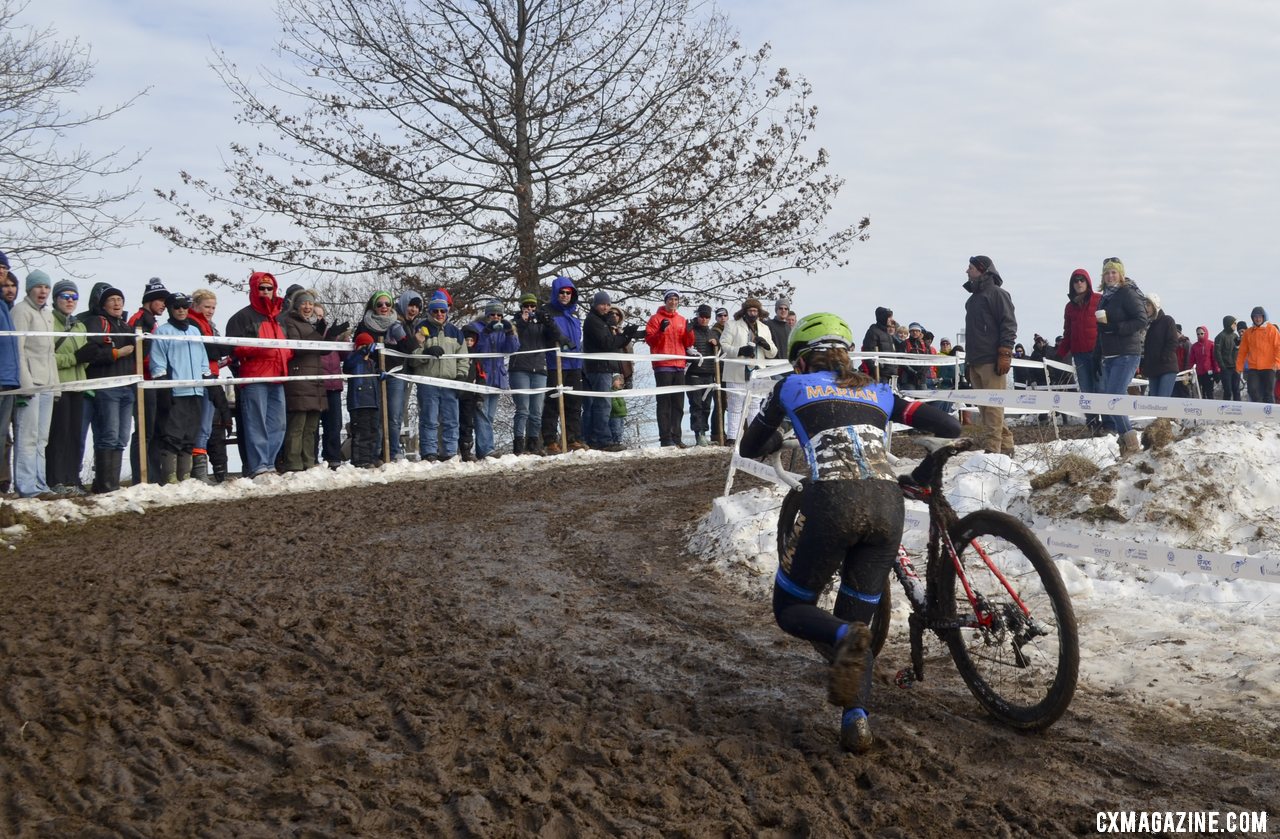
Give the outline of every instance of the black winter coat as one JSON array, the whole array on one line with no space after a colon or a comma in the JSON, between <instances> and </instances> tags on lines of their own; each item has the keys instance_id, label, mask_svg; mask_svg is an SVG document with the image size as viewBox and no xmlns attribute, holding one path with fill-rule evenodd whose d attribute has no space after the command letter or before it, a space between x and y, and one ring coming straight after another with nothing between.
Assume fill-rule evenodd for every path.
<instances>
[{"instance_id":1,"label":"black winter coat","mask_svg":"<svg viewBox=\"0 0 1280 839\"><path fill-rule=\"evenodd\" d=\"M1133 282L1127 279L1117 288L1105 290L1098 306L1098 310L1106 310L1107 322L1098 324L1098 348L1103 357L1123 355L1142 355L1144 348L1144 341L1148 324L1145 299Z\"/></svg>"},{"instance_id":2,"label":"black winter coat","mask_svg":"<svg viewBox=\"0 0 1280 839\"><path fill-rule=\"evenodd\" d=\"M966 359L969 364L995 364L999 348L1006 347L1012 350L1017 341L1017 322L1011 296L1002 287L1002 278L994 271L989 271L966 282L963 287L971 293L966 303L965 334Z\"/></svg>"},{"instance_id":3,"label":"black winter coat","mask_svg":"<svg viewBox=\"0 0 1280 839\"><path fill-rule=\"evenodd\" d=\"M1174 320L1161 310L1148 326L1145 336L1141 370L1144 376L1150 378L1173 372L1178 372L1176 349L1177 340Z\"/></svg>"}]
</instances>

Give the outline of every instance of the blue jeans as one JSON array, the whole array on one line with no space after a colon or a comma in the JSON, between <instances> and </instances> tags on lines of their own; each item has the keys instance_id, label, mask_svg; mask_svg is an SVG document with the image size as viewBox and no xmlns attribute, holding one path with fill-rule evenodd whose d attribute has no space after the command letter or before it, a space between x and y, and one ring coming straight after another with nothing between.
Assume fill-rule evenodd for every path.
<instances>
[{"instance_id":1,"label":"blue jeans","mask_svg":"<svg viewBox=\"0 0 1280 839\"><path fill-rule=\"evenodd\" d=\"M92 401L94 405L92 423L95 450L124 450L128 448L132 436L133 414L135 399L135 389L127 385L113 388L96 390Z\"/></svg>"},{"instance_id":2,"label":"blue jeans","mask_svg":"<svg viewBox=\"0 0 1280 839\"><path fill-rule=\"evenodd\" d=\"M1172 395L1177 373L1175 372L1170 372L1149 378L1148 392L1150 396L1161 397L1168 397Z\"/></svg>"},{"instance_id":3,"label":"blue jeans","mask_svg":"<svg viewBox=\"0 0 1280 839\"><path fill-rule=\"evenodd\" d=\"M513 426L513 434L515 438L540 436L541 418L545 394L523 394L513 393L512 397L515 405L515 416ZM511 390L544 388L547 384L547 374L514 370L509 372Z\"/></svg>"},{"instance_id":4,"label":"blue jeans","mask_svg":"<svg viewBox=\"0 0 1280 839\"><path fill-rule=\"evenodd\" d=\"M25 396L26 405L16 407L14 414L17 429L13 448L14 454L13 478L14 488L21 497L33 496L50 490L46 480L46 452L54 403L54 394L48 391Z\"/></svg>"},{"instance_id":5,"label":"blue jeans","mask_svg":"<svg viewBox=\"0 0 1280 839\"><path fill-rule=\"evenodd\" d=\"M1094 363L1094 356L1092 352L1072 353L1072 361L1075 368L1076 377L1079 393L1097 393L1100 383Z\"/></svg>"},{"instance_id":6,"label":"blue jeans","mask_svg":"<svg viewBox=\"0 0 1280 839\"><path fill-rule=\"evenodd\" d=\"M484 457L494 450L494 439L493 420L496 415L500 394L480 394L477 399L474 422L474 429L476 452L477 457Z\"/></svg>"},{"instance_id":7,"label":"blue jeans","mask_svg":"<svg viewBox=\"0 0 1280 839\"><path fill-rule=\"evenodd\" d=\"M322 412L320 420L322 431L322 455L324 460L333 467L342 462L342 440L341 436L343 424L342 398L343 390L326 390L326 410Z\"/></svg>"},{"instance_id":8,"label":"blue jeans","mask_svg":"<svg viewBox=\"0 0 1280 839\"><path fill-rule=\"evenodd\" d=\"M1127 394L1127 389L1140 363L1140 354L1107 357L1103 359L1102 372L1101 392L1111 394ZM1124 415L1106 415L1104 422L1108 424L1120 435L1133 429L1128 417Z\"/></svg>"},{"instance_id":9,"label":"blue jeans","mask_svg":"<svg viewBox=\"0 0 1280 839\"><path fill-rule=\"evenodd\" d=\"M385 381L387 397L388 423L388 429L390 437L390 456L393 461L399 459L402 455L402 448L401 435L408 382L388 375Z\"/></svg>"},{"instance_id":10,"label":"blue jeans","mask_svg":"<svg viewBox=\"0 0 1280 839\"><path fill-rule=\"evenodd\" d=\"M619 417L610 416L608 420L612 444L622 444L624 431L625 417L617 416Z\"/></svg>"},{"instance_id":11,"label":"blue jeans","mask_svg":"<svg viewBox=\"0 0 1280 839\"><path fill-rule=\"evenodd\" d=\"M611 408L610 399L599 397L585 397L584 401L583 414L583 438L590 446L599 447L610 445L612 436L609 426ZM586 376L586 390L607 393L612 391L612 372L588 372Z\"/></svg>"},{"instance_id":12,"label":"blue jeans","mask_svg":"<svg viewBox=\"0 0 1280 839\"><path fill-rule=\"evenodd\" d=\"M212 431L212 424L215 408L212 401L209 397L207 388L202 396L201 421L193 446L193 450L205 450Z\"/></svg>"},{"instance_id":13,"label":"blue jeans","mask_svg":"<svg viewBox=\"0 0 1280 839\"><path fill-rule=\"evenodd\" d=\"M437 437L443 426L443 456L452 457L458 453L459 429L459 407L456 392L448 387L426 385L418 383L417 390L419 449L420 456L424 457L437 454Z\"/></svg>"},{"instance_id":14,"label":"blue jeans","mask_svg":"<svg viewBox=\"0 0 1280 839\"><path fill-rule=\"evenodd\" d=\"M283 383L257 383L242 386L240 393L240 407L246 457L244 475L253 476L274 470L276 458L283 444L286 430L286 406Z\"/></svg>"}]
</instances>

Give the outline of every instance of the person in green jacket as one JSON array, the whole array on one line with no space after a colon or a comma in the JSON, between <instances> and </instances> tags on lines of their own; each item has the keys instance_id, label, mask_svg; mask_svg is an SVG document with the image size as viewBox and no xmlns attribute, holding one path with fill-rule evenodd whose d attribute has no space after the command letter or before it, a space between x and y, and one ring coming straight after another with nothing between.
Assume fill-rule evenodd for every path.
<instances>
[{"instance_id":1,"label":"person in green jacket","mask_svg":"<svg viewBox=\"0 0 1280 839\"><path fill-rule=\"evenodd\" d=\"M88 494L80 479L87 428L82 418L86 415L84 399L92 397L92 391L62 391L54 404L45 459L47 482L54 493L77 495ZM53 311L55 331L66 333L54 340L56 365L60 384L87 380L87 363L77 360L77 351L86 344L86 326L78 321L73 314L78 305L79 293L76 283L63 279L53 286Z\"/></svg>"}]
</instances>

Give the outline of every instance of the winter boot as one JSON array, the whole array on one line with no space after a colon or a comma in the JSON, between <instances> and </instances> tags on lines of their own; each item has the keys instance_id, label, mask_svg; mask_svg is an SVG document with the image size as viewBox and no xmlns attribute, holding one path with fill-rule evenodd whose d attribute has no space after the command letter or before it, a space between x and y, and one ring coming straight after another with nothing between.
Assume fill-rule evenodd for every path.
<instances>
[{"instance_id":1,"label":"winter boot","mask_svg":"<svg viewBox=\"0 0 1280 839\"><path fill-rule=\"evenodd\" d=\"M160 465L159 482L166 485L177 483L177 462L178 454L166 451L161 454Z\"/></svg>"},{"instance_id":2,"label":"winter boot","mask_svg":"<svg viewBox=\"0 0 1280 839\"><path fill-rule=\"evenodd\" d=\"M698 447L704 447L708 445L707 436L704 432L695 432L695 445Z\"/></svg>"},{"instance_id":3,"label":"winter boot","mask_svg":"<svg viewBox=\"0 0 1280 839\"><path fill-rule=\"evenodd\" d=\"M541 442L541 438L536 435L526 437L525 444L525 453L537 456L541 456L543 453Z\"/></svg>"},{"instance_id":4,"label":"winter boot","mask_svg":"<svg viewBox=\"0 0 1280 839\"><path fill-rule=\"evenodd\" d=\"M200 453L193 453L191 467L191 477L196 480L208 485L212 485L216 482L209 475L209 462L207 453L202 452Z\"/></svg>"},{"instance_id":5,"label":"winter boot","mask_svg":"<svg viewBox=\"0 0 1280 839\"><path fill-rule=\"evenodd\" d=\"M101 452L103 457L102 470L102 487L100 492L106 493L120 490L120 479L124 450L113 449ZM95 475L95 485L99 481ZM95 451L95 461L98 456Z\"/></svg>"},{"instance_id":6,"label":"winter boot","mask_svg":"<svg viewBox=\"0 0 1280 839\"><path fill-rule=\"evenodd\" d=\"M1121 436L1119 440L1119 453L1122 458L1127 457L1140 451L1141 449L1141 444L1139 436L1136 430L1131 429Z\"/></svg>"},{"instance_id":7,"label":"winter boot","mask_svg":"<svg viewBox=\"0 0 1280 839\"><path fill-rule=\"evenodd\" d=\"M525 453L525 438L522 436L513 436L513 446L512 450L513 454L518 456Z\"/></svg>"},{"instance_id":8,"label":"winter boot","mask_svg":"<svg viewBox=\"0 0 1280 839\"><path fill-rule=\"evenodd\" d=\"M193 467L193 453L184 452L177 455L177 480L180 482L188 479L192 477Z\"/></svg>"},{"instance_id":9,"label":"winter boot","mask_svg":"<svg viewBox=\"0 0 1280 839\"><path fill-rule=\"evenodd\" d=\"M101 494L110 491L107 487L106 481L107 465L109 452L102 450L94 449L94 474L91 489L94 494Z\"/></svg>"}]
</instances>

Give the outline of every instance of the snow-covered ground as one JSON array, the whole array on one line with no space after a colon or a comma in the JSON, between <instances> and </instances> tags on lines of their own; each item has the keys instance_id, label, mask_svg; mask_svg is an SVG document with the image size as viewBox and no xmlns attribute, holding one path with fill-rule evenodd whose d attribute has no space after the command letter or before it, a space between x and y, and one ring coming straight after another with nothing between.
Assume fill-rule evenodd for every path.
<instances>
[{"instance_id":1,"label":"snow-covered ground","mask_svg":"<svg viewBox=\"0 0 1280 839\"><path fill-rule=\"evenodd\" d=\"M1155 544L1254 557L1255 563L1280 574L1280 515L1280 427L1237 423L1219 423L1174 430L1181 437L1162 449L1147 451L1120 463L1114 437L1018 446L1013 458L979 453L960 455L948 465L945 492L961 515L981 507L1008 511L1036 529L1078 533L1142 546ZM1243 719L1269 719L1280 704L1280 580L1228 578L1193 572L1166 572L1143 566L1051 552L1072 596L1081 638L1080 685L1130 701L1163 705L1190 714L1209 709ZM691 549L745 587L761 592L770 590L776 566L775 527L784 489L773 487L734 493L718 500L693 535ZM1058 484L1033 492L1030 479L1061 463L1065 454L1076 454L1100 470L1072 486ZM907 661L905 597L897 596L888 652ZM913 555L924 546L926 534L918 529L903 536ZM1101 509L1107 514L1088 517L1081 513Z\"/></svg>"}]
</instances>

